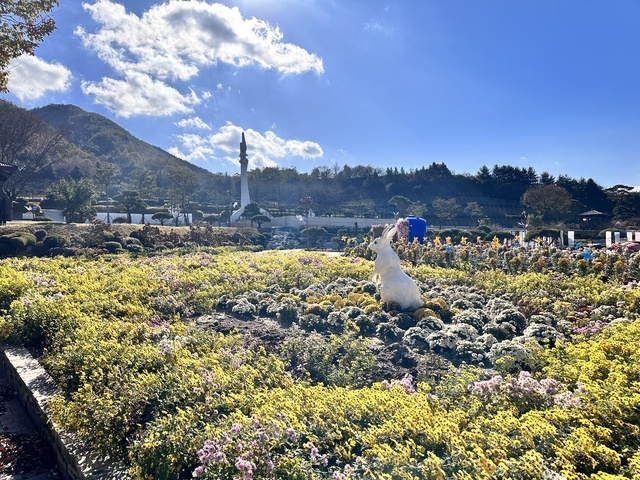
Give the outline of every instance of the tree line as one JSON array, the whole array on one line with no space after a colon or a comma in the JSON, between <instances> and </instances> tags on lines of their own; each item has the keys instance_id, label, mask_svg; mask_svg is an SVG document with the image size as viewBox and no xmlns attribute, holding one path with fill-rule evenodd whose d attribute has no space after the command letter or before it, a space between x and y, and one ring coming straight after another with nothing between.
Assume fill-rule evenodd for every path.
<instances>
[{"instance_id":1,"label":"tree line","mask_svg":"<svg viewBox=\"0 0 640 480\"><path fill-rule=\"evenodd\" d=\"M377 168L368 165L318 166L307 172L300 172L295 168L264 167L249 171L249 186L252 198L272 215L308 214L390 219L408 215L422 216L432 225L476 225L480 223L511 227L521 222L535 222L545 224L568 224L579 229L582 212L593 210L601 212L606 219L636 225L640 222L640 194L625 184L604 188L592 179L575 179L565 175L555 177L546 172L538 173L532 168L503 165L483 166L474 174L452 172L444 163L435 163L407 171L402 167ZM41 198L39 206L60 206L70 221L84 221L93 217L98 209L106 211L108 216L115 211L126 213L127 220L131 222L131 213L174 215L195 214L212 221L224 222L240 202L240 176L224 173L198 172L179 164L168 165L158 169L153 159L137 158L125 168L114 161L128 155L115 145L116 157L97 157L81 150L67 140L68 132L51 126L35 113L0 101L0 163L17 166L17 171L2 183L1 194L5 217L10 218L10 209L20 199Z\"/></svg>"}]
</instances>

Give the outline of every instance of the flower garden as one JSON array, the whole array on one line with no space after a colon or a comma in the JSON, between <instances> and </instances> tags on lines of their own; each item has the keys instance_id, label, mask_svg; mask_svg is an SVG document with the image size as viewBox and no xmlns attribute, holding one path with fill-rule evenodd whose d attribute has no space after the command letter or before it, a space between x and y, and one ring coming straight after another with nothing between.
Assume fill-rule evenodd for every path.
<instances>
[{"instance_id":1,"label":"flower garden","mask_svg":"<svg viewBox=\"0 0 640 480\"><path fill-rule=\"evenodd\" d=\"M198 247L144 252L41 258L13 257L0 261L0 339L32 348L62 391L51 403L57 423L89 440L97 449L123 459L134 479L164 480L193 478L214 479L603 479L640 478L640 270L640 254L622 248L591 252L562 250L542 244L528 249L507 247L499 243L439 240L427 245L396 243L405 270L419 285L425 305L414 312L402 312L381 303L370 277L374 264L365 243L350 244L343 255L295 251L250 252L228 248ZM239 328L220 331L222 318Z\"/></svg>"}]
</instances>

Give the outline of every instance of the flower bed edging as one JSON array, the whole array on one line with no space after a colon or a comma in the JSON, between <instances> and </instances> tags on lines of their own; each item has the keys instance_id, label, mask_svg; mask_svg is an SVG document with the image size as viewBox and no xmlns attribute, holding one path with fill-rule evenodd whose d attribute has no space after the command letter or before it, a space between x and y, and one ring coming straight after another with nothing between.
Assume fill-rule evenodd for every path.
<instances>
[{"instance_id":1,"label":"flower bed edging","mask_svg":"<svg viewBox=\"0 0 640 480\"><path fill-rule=\"evenodd\" d=\"M7 372L10 380L16 389L20 400L23 404L37 427L48 439L53 449L60 472L66 478L73 480L125 480L129 478L126 467L120 462L107 456L102 456L74 435L62 430L51 420L49 409L47 405L48 399L58 391L54 381L25 348L6 347L1 349L0 362Z\"/></svg>"}]
</instances>

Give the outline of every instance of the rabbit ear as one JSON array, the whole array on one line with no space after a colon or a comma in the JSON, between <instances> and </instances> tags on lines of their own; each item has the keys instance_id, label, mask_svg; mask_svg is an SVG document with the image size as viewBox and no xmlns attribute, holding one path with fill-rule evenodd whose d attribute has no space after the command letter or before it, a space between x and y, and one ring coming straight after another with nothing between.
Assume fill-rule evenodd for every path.
<instances>
[{"instance_id":1,"label":"rabbit ear","mask_svg":"<svg viewBox=\"0 0 640 480\"><path fill-rule=\"evenodd\" d=\"M381 234L380 238L386 238L389 231L391 227L391 225L386 225L382 233Z\"/></svg>"},{"instance_id":2,"label":"rabbit ear","mask_svg":"<svg viewBox=\"0 0 640 480\"><path fill-rule=\"evenodd\" d=\"M397 227L393 226L386 234L386 238L387 238L390 240L392 240L397 231Z\"/></svg>"}]
</instances>

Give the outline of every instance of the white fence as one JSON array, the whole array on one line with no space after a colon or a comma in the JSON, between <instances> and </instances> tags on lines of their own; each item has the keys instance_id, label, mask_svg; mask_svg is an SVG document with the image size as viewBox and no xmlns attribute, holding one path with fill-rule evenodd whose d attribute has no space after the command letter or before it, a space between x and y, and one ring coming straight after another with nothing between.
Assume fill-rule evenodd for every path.
<instances>
[{"instance_id":1,"label":"white fence","mask_svg":"<svg viewBox=\"0 0 640 480\"><path fill-rule=\"evenodd\" d=\"M387 224L391 224L395 223L395 219L380 219L370 218L348 217L321 217L315 216L309 218L308 226L333 227L347 227L354 228L357 222L357 228L369 228L374 225ZM278 227L306 227L306 219L301 219L297 216L291 215L292 216L273 217L269 223L262 224L263 226Z\"/></svg>"},{"instance_id":2,"label":"white fence","mask_svg":"<svg viewBox=\"0 0 640 480\"><path fill-rule=\"evenodd\" d=\"M395 219L380 219L349 217L318 217L314 216L309 218L309 226L334 227L349 227L353 228L357 222L358 228L369 228L374 225L395 223ZM279 217L273 217L269 223L265 223L264 226L277 227L293 227L297 228L306 226L306 222L301 220L294 215ZM44 216L49 218L55 222L64 222L65 220L61 210L55 209L42 209ZM142 224L142 214L132 213L131 215L133 224ZM152 219L150 214L145 214L145 218L144 223L149 223L153 225L160 225L160 222ZM117 212L119 213L110 213L110 217L112 224L115 218L126 218L126 214ZM105 221L107 214L104 212L99 212L96 218ZM31 220L34 216L30 213L26 213L22 215L24 220ZM175 225L174 220L164 220L164 225L169 226ZM180 217L179 225L185 225L183 216ZM188 214L190 223L192 214ZM248 225L249 221L243 223Z\"/></svg>"},{"instance_id":3,"label":"white fence","mask_svg":"<svg viewBox=\"0 0 640 480\"><path fill-rule=\"evenodd\" d=\"M43 215L55 222L66 222L61 210L53 209L42 209ZM155 220L151 218L151 214L145 214L144 224L148 223L154 225L161 225L160 221ZM142 214L131 213L131 215L133 224L142 224ZM122 213L109 213L111 224L117 218L121 218L126 219L126 214ZM107 213L103 212L98 212L96 218L106 222ZM22 215L24 220L32 220L33 216L31 213L26 213ZM169 226L169 225L174 226L175 224L174 220L170 219L168 220L164 220L164 225ZM185 225L184 218L181 214L179 221L179 225ZM191 214L188 214L189 221L191 221Z\"/></svg>"}]
</instances>

